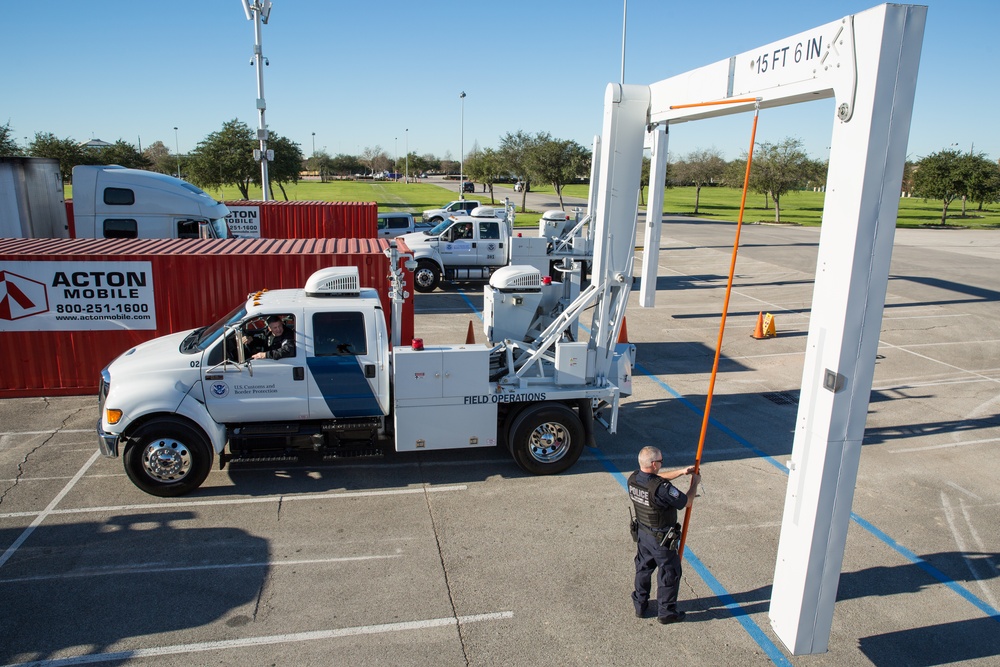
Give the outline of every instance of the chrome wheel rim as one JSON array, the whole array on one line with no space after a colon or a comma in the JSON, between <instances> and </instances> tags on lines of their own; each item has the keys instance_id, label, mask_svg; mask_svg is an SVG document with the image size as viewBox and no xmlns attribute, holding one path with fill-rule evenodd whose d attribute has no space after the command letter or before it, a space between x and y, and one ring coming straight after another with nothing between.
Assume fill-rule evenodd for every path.
<instances>
[{"instance_id":1,"label":"chrome wheel rim","mask_svg":"<svg viewBox=\"0 0 1000 667\"><path fill-rule=\"evenodd\" d=\"M532 458L540 463L553 463L564 457L571 447L571 437L569 432L561 422L546 422L537 426L530 434L528 440L528 448Z\"/></svg>"},{"instance_id":2,"label":"chrome wheel rim","mask_svg":"<svg viewBox=\"0 0 1000 667\"><path fill-rule=\"evenodd\" d=\"M142 464L145 471L150 477L162 482L176 482L182 480L190 471L192 464L192 458L188 447L182 442L169 438L152 440L145 448L142 455Z\"/></svg>"}]
</instances>

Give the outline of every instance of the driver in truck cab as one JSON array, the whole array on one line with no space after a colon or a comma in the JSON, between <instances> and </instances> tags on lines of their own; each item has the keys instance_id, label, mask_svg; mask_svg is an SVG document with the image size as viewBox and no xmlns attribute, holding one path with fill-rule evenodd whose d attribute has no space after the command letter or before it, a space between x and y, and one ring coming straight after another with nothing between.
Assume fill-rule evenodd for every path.
<instances>
[{"instance_id":1,"label":"driver in truck cab","mask_svg":"<svg viewBox=\"0 0 1000 667\"><path fill-rule=\"evenodd\" d=\"M281 317L277 315L269 315L266 319L267 331L257 334L243 336L243 342L251 359L278 359L295 356L294 331L286 326Z\"/></svg>"}]
</instances>

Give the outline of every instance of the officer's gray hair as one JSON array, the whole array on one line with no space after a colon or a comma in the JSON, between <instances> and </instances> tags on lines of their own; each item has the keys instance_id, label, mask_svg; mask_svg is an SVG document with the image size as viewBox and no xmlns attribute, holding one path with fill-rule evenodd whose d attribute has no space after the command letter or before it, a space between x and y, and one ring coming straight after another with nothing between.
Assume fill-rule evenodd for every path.
<instances>
[{"instance_id":1,"label":"officer's gray hair","mask_svg":"<svg viewBox=\"0 0 1000 667\"><path fill-rule=\"evenodd\" d=\"M653 446L646 446L641 449L638 456L639 464L641 468L649 468L655 460L662 460L662 455L660 450Z\"/></svg>"}]
</instances>

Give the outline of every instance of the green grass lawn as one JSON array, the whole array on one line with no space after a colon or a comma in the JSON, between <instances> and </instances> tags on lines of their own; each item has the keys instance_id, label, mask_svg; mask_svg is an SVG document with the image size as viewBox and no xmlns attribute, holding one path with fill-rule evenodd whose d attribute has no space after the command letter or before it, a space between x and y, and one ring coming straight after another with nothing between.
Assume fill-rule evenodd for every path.
<instances>
[{"instance_id":1,"label":"green grass lawn","mask_svg":"<svg viewBox=\"0 0 1000 667\"><path fill-rule=\"evenodd\" d=\"M781 222L819 226L822 216L824 193L809 191L794 191L781 198ZM741 190L723 187L702 188L697 217L710 219L734 221L738 220ZM919 227L940 225L942 202L911 197L900 199L897 227ZM947 224L959 227L986 228L1000 228L1000 204L987 204L982 211L977 211L978 203L967 203L966 217L961 216L961 200L949 205ZM664 213L672 215L694 215L695 187L672 187L665 189ZM743 222L775 222L773 202L765 209L763 195L748 193ZM587 198L588 185L570 185L563 188L564 196ZM551 187L532 185L532 192L555 193ZM648 202L648 190L644 198Z\"/></svg>"},{"instance_id":2,"label":"green grass lawn","mask_svg":"<svg viewBox=\"0 0 1000 667\"><path fill-rule=\"evenodd\" d=\"M454 199L455 193L433 184L359 181L335 181L324 183L313 181L301 181L285 188L290 200L307 201L376 201L380 211L402 211L419 215L423 210L438 207ZM781 222L789 224L820 225L825 193L797 190L781 198ZM738 217L741 191L732 187L702 188L697 217L719 220L736 221ZM942 201L901 197L896 227L922 227L939 225ZM956 201L949 208L948 225L976 228L1000 228L1000 204L987 205L982 212L976 210L979 204L967 203L967 217L961 217L961 201ZM672 215L694 215L695 188L691 187L665 188L664 213ZM763 195L751 193L748 198L743 222L774 222L773 202L765 209ZM516 215L516 227L537 227L541 213L530 211ZM564 196L587 198L589 185L566 185L563 190ZM222 190L207 190L208 194L220 200L239 198L235 187ZM498 198L491 202L488 193L474 193L468 197L482 201L484 205L502 205L502 190L497 190ZM532 186L532 192L555 194L551 186ZM250 189L250 199L260 199L260 189ZM272 195L277 199L284 199L279 188ZM66 186L66 198L71 197L71 186ZM512 200L519 204L520 199L516 197Z\"/></svg>"}]
</instances>

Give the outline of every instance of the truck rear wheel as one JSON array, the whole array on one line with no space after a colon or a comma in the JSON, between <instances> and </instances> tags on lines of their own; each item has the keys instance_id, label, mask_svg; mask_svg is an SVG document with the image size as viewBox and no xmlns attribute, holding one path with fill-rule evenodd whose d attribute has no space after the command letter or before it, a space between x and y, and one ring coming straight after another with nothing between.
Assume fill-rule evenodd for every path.
<instances>
[{"instance_id":1,"label":"truck rear wheel","mask_svg":"<svg viewBox=\"0 0 1000 667\"><path fill-rule=\"evenodd\" d=\"M440 278L440 274L436 265L432 262L428 260L420 260L414 274L414 287L417 292L426 293L432 292L437 288Z\"/></svg>"},{"instance_id":2,"label":"truck rear wheel","mask_svg":"<svg viewBox=\"0 0 1000 667\"><path fill-rule=\"evenodd\" d=\"M565 471L579 459L584 447L584 429L579 417L571 408L559 403L542 403L529 406L520 411L512 421L508 434L508 443L512 456L519 467L526 472L536 475L556 474Z\"/></svg>"},{"instance_id":3,"label":"truck rear wheel","mask_svg":"<svg viewBox=\"0 0 1000 667\"><path fill-rule=\"evenodd\" d=\"M196 429L184 423L170 419L156 419L140 426L130 438L123 455L124 468L128 476L137 487L153 496L170 497L183 495L199 487L208 476L212 463L213 453L205 437Z\"/></svg>"}]
</instances>

